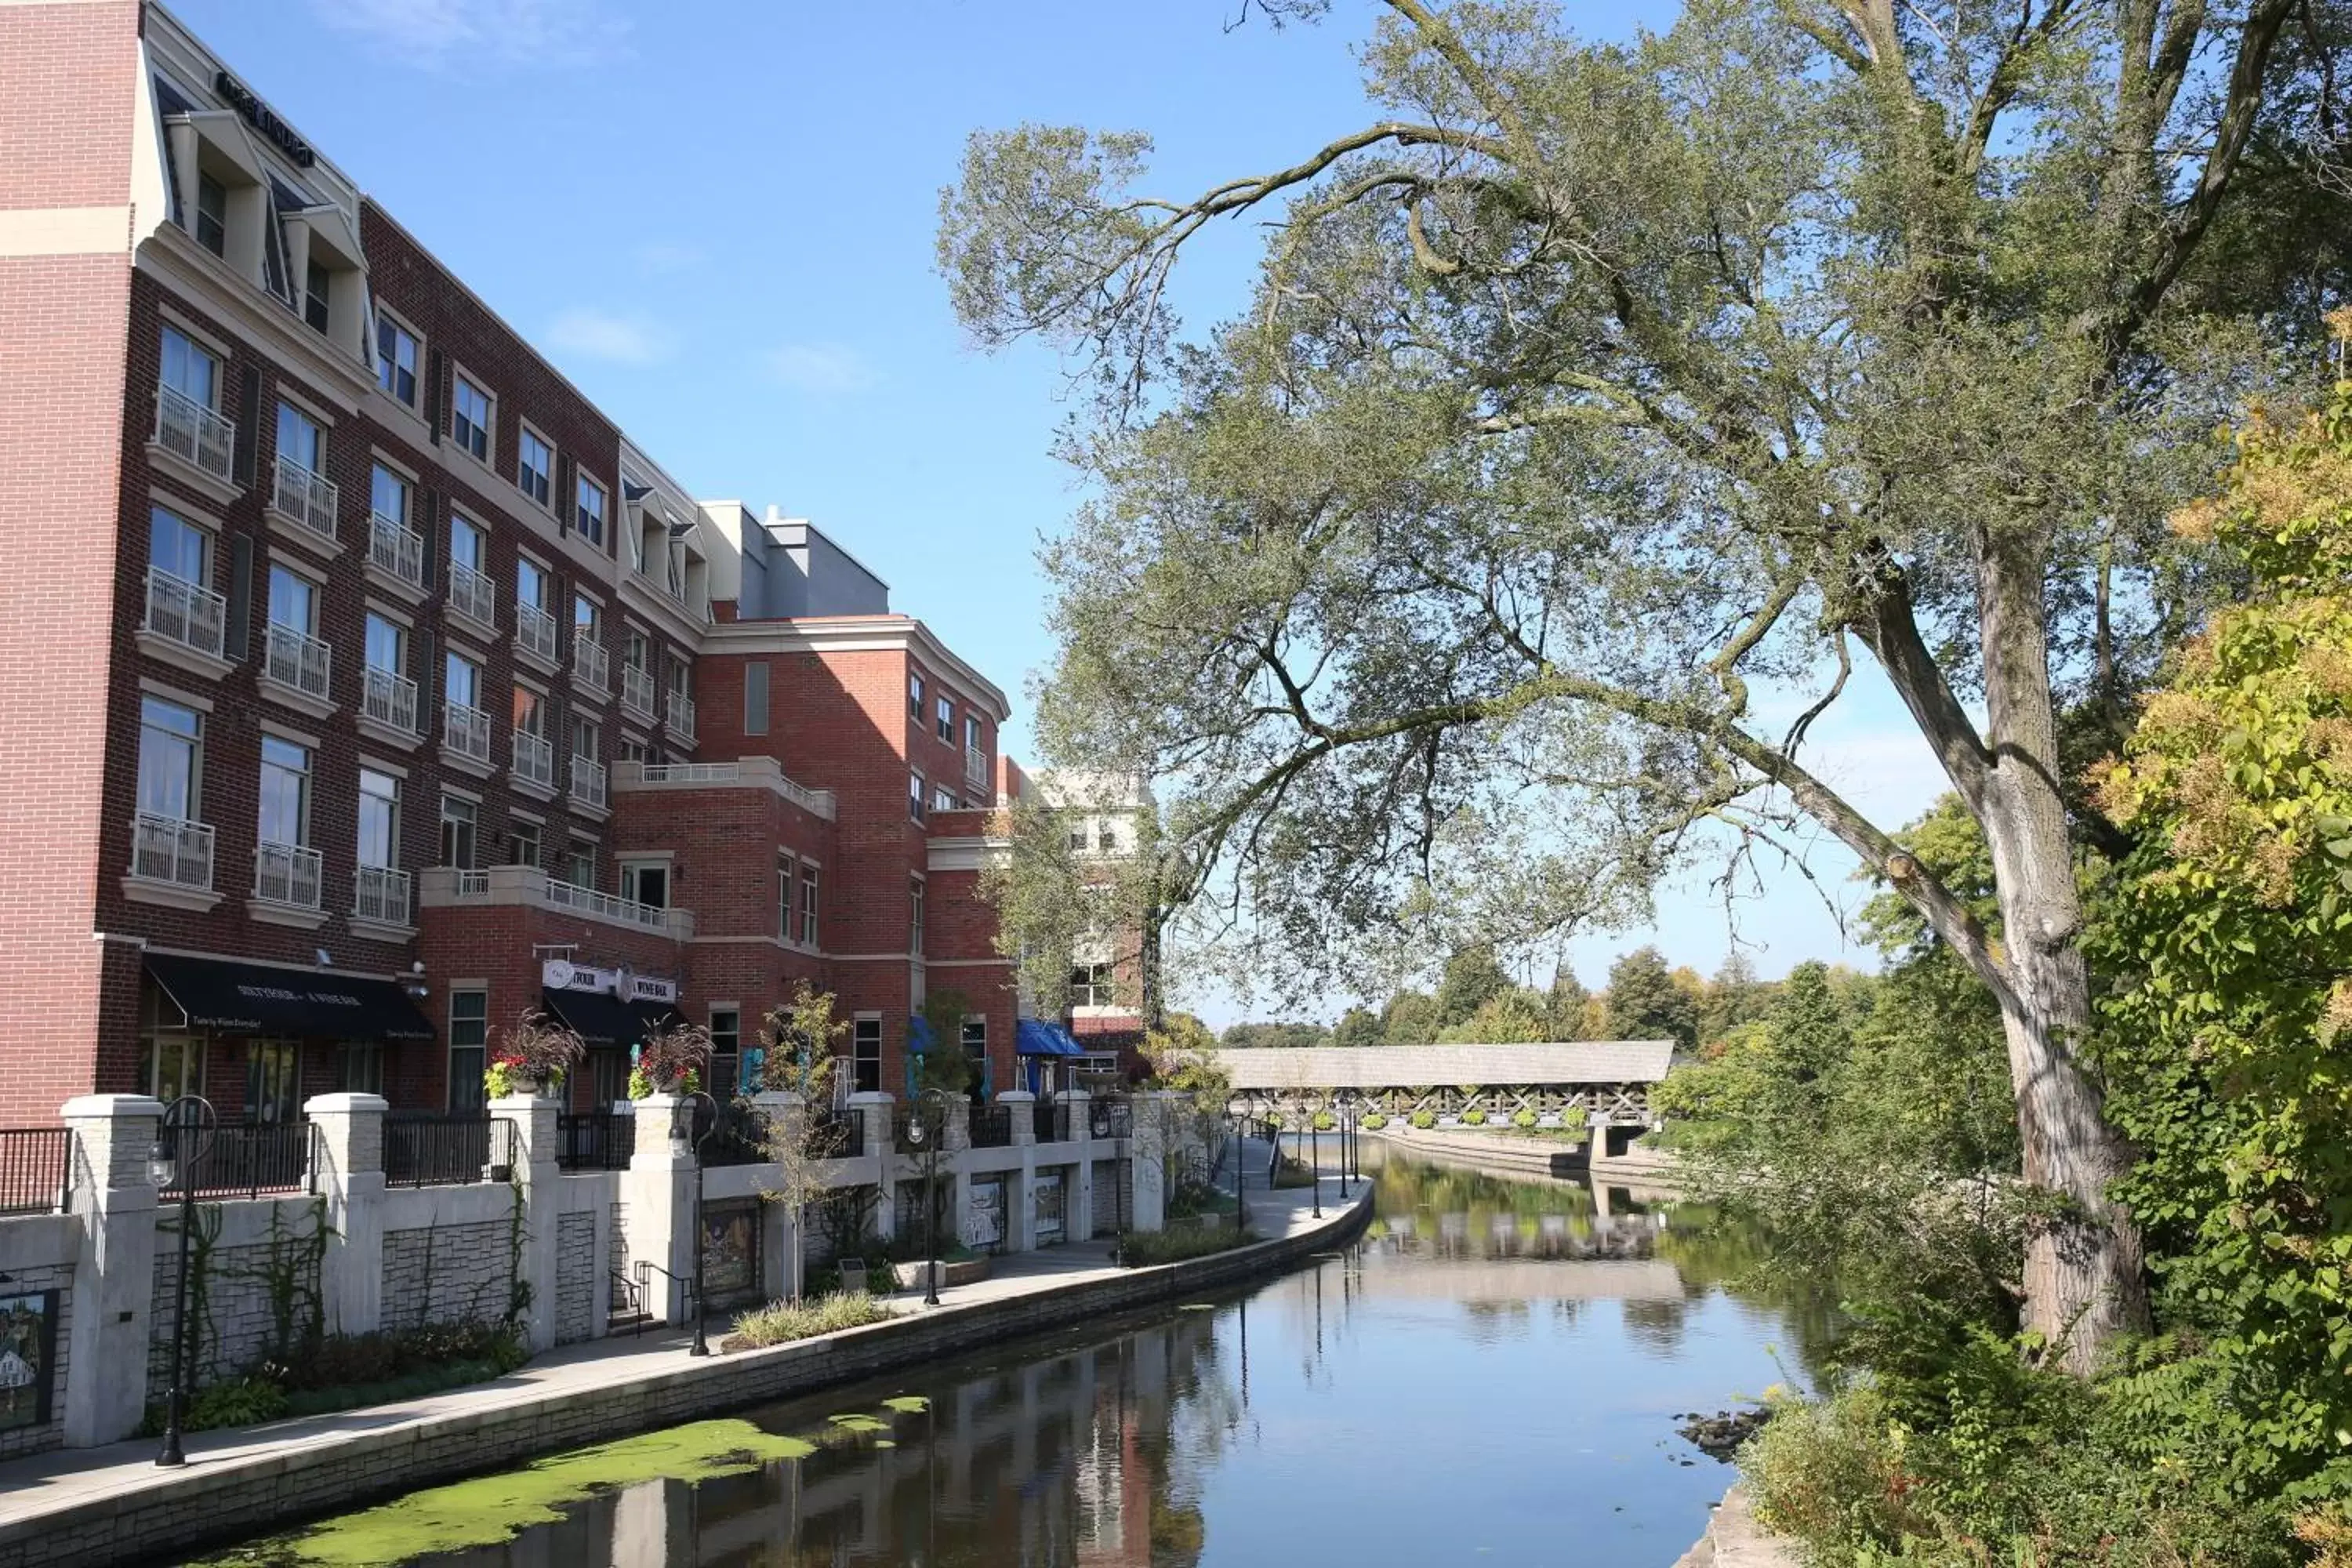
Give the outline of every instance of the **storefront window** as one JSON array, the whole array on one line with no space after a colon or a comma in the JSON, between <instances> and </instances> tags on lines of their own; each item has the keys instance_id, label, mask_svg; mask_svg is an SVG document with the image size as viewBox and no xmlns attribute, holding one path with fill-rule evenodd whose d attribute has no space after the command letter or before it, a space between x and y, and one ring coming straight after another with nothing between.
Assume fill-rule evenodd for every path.
<instances>
[{"instance_id":1,"label":"storefront window","mask_svg":"<svg viewBox=\"0 0 2352 1568\"><path fill-rule=\"evenodd\" d=\"M337 1049L335 1088L337 1092L383 1094L383 1048L380 1043L344 1042Z\"/></svg>"},{"instance_id":2,"label":"storefront window","mask_svg":"<svg viewBox=\"0 0 2352 1568\"><path fill-rule=\"evenodd\" d=\"M299 1120L300 1103L299 1044L289 1040L257 1039L248 1044L247 1061L246 1117L248 1121L275 1125Z\"/></svg>"},{"instance_id":3,"label":"storefront window","mask_svg":"<svg viewBox=\"0 0 2352 1568\"><path fill-rule=\"evenodd\" d=\"M483 1085L487 1036L487 993L479 990L463 990L450 993L448 1030L450 1070L448 1102L451 1110L479 1110L487 1103Z\"/></svg>"}]
</instances>

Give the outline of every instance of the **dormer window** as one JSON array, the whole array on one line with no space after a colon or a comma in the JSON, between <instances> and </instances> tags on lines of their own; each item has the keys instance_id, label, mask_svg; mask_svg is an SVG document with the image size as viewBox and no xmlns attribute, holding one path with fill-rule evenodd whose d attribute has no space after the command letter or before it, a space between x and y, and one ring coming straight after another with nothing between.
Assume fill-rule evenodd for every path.
<instances>
[{"instance_id":1,"label":"dormer window","mask_svg":"<svg viewBox=\"0 0 2352 1568\"><path fill-rule=\"evenodd\" d=\"M199 173L197 183L196 217L194 232L198 242L216 256L226 257L227 192L222 183L212 175Z\"/></svg>"},{"instance_id":2,"label":"dormer window","mask_svg":"<svg viewBox=\"0 0 2352 1568\"><path fill-rule=\"evenodd\" d=\"M323 333L330 331L330 271L319 259L313 258L307 260L302 305L302 311L306 324Z\"/></svg>"}]
</instances>

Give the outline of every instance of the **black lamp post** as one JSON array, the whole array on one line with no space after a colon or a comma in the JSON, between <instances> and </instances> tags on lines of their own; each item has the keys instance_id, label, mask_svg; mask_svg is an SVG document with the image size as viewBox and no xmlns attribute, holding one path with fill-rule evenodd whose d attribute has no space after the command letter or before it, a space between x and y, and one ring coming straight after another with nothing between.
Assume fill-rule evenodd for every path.
<instances>
[{"instance_id":1,"label":"black lamp post","mask_svg":"<svg viewBox=\"0 0 2352 1568\"><path fill-rule=\"evenodd\" d=\"M943 1139L947 1096L940 1089L934 1087L920 1090L915 1114L908 1122L908 1138L924 1151L926 1161L926 1291L924 1303L928 1308L940 1305L939 1290L938 1202L937 1179L939 1152ZM926 1121L936 1118L936 1124L927 1128Z\"/></svg>"},{"instance_id":2,"label":"black lamp post","mask_svg":"<svg viewBox=\"0 0 2352 1568\"><path fill-rule=\"evenodd\" d=\"M1308 1125L1310 1158L1309 1162L1312 1217L1319 1220L1322 1216L1320 1202L1319 1139L1321 1110L1320 1106L1306 1114Z\"/></svg>"},{"instance_id":3,"label":"black lamp post","mask_svg":"<svg viewBox=\"0 0 2352 1568\"><path fill-rule=\"evenodd\" d=\"M155 1462L163 1468L184 1465L182 1428L187 1395L189 1325L187 1319L189 1265L198 1165L208 1152L218 1121L213 1107L200 1096L188 1095L176 1098L165 1110L149 1154L150 1174L160 1194L176 1189L181 1204L171 1380L163 1446Z\"/></svg>"},{"instance_id":4,"label":"black lamp post","mask_svg":"<svg viewBox=\"0 0 2352 1568\"><path fill-rule=\"evenodd\" d=\"M1237 1236L1242 1232L1245 1216L1246 1152L1245 1131L1248 1118L1254 1107L1254 1098L1244 1096L1229 1101L1227 1109L1228 1118L1234 1127L1234 1149L1236 1217L1234 1229Z\"/></svg>"},{"instance_id":5,"label":"black lamp post","mask_svg":"<svg viewBox=\"0 0 2352 1568\"><path fill-rule=\"evenodd\" d=\"M692 1289L693 1337L688 1352L692 1357L709 1356L705 1327L705 1259L708 1241L704 1230L705 1144L719 1130L719 1107L711 1095L698 1090L685 1098L692 1109L693 1144L696 1157L695 1196L692 1230L694 1250ZM709 1112L706 1125L704 1109Z\"/></svg>"}]
</instances>

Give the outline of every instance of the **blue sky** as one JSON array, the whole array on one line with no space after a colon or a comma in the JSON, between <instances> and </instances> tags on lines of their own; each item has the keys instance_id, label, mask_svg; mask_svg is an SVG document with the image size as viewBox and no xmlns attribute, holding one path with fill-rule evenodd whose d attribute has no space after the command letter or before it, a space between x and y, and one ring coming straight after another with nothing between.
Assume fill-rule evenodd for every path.
<instances>
[{"instance_id":1,"label":"blue sky","mask_svg":"<svg viewBox=\"0 0 2352 1568\"><path fill-rule=\"evenodd\" d=\"M1257 19L1228 31L1243 0L915 0L891 7L770 0L166 0L242 76L695 491L814 518L891 583L894 607L920 616L1015 700L1045 656L1034 545L1066 517L1074 491L1047 447L1066 410L1055 359L1034 348L986 358L964 345L931 259L938 188L951 181L968 132L1026 120L1150 131L1165 188L1179 195L1293 157L1366 117L1350 47L1370 26L1367 0L1339 0L1323 26L1275 31ZM1818 731L1827 771L1885 823L1916 815L1938 787L1932 763L1882 683L1868 680ZM1809 956L1859 961L1803 879L1787 874L1738 915L1753 960L1769 975ZM1656 931L1595 934L1570 950L1587 984L1598 984L1612 954L1654 937L1674 960L1713 970L1729 943L1721 905L1698 887L1664 892ZM1187 265L1178 298L1202 322L1241 300L1255 237L1235 228ZM1612 4L1576 6L1580 26L1612 34L1661 9ZM1849 858L1830 850L1815 867L1834 895L1857 905ZM1028 732L1018 710L1005 743L1024 755ZM1234 1016L1229 1001L1202 997L1213 1022Z\"/></svg>"}]
</instances>

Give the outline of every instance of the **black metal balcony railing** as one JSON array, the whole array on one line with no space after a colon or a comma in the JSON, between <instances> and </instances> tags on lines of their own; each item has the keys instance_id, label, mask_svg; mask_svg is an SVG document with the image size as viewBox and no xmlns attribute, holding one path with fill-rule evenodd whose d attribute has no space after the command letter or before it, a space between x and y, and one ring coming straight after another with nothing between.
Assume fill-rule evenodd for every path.
<instances>
[{"instance_id":1,"label":"black metal balcony railing","mask_svg":"<svg viewBox=\"0 0 2352 1568\"><path fill-rule=\"evenodd\" d=\"M635 1116L602 1110L580 1113L566 1113L558 1116L558 1165L565 1170L616 1170L627 1168L635 1149Z\"/></svg>"},{"instance_id":2,"label":"black metal balcony railing","mask_svg":"<svg viewBox=\"0 0 2352 1568\"><path fill-rule=\"evenodd\" d=\"M1097 1140L1125 1138L1132 1136L1132 1106L1128 1100L1099 1099L1089 1103L1090 1135Z\"/></svg>"},{"instance_id":3,"label":"black metal balcony railing","mask_svg":"<svg viewBox=\"0 0 2352 1568\"><path fill-rule=\"evenodd\" d=\"M974 1110L971 1119L971 1145L975 1148L1007 1147L1013 1143L1012 1113L1009 1107L992 1107Z\"/></svg>"},{"instance_id":4,"label":"black metal balcony railing","mask_svg":"<svg viewBox=\"0 0 2352 1568\"><path fill-rule=\"evenodd\" d=\"M866 1152L866 1117L857 1111L815 1111L810 1113L807 1134L809 1153L819 1158L860 1158Z\"/></svg>"},{"instance_id":5,"label":"black metal balcony railing","mask_svg":"<svg viewBox=\"0 0 2352 1568\"><path fill-rule=\"evenodd\" d=\"M768 1163L772 1157L764 1116L741 1100L718 1104L715 1127L706 1127L698 1105L697 1144L702 1163L708 1167L733 1166Z\"/></svg>"},{"instance_id":6,"label":"black metal balcony railing","mask_svg":"<svg viewBox=\"0 0 2352 1568\"><path fill-rule=\"evenodd\" d=\"M427 1111L394 1111L388 1114L383 1126L385 1185L394 1188L456 1185L509 1179L515 1158L515 1128L512 1122L482 1115L449 1114Z\"/></svg>"},{"instance_id":7,"label":"black metal balcony railing","mask_svg":"<svg viewBox=\"0 0 2352 1568\"><path fill-rule=\"evenodd\" d=\"M66 1208L70 1181L69 1164L73 1135L68 1128L0 1129L0 1215L49 1213Z\"/></svg>"},{"instance_id":8,"label":"black metal balcony railing","mask_svg":"<svg viewBox=\"0 0 2352 1568\"><path fill-rule=\"evenodd\" d=\"M1072 1141L1071 1107L1061 1101L1037 1108L1035 1126L1038 1143L1063 1143Z\"/></svg>"},{"instance_id":9,"label":"black metal balcony railing","mask_svg":"<svg viewBox=\"0 0 2352 1568\"><path fill-rule=\"evenodd\" d=\"M257 1197L264 1194L310 1189L317 1166L318 1129L311 1123L298 1121L265 1123L226 1123L209 1132L184 1132L178 1136L201 1147L165 1191L173 1198L190 1190L198 1198Z\"/></svg>"}]
</instances>

